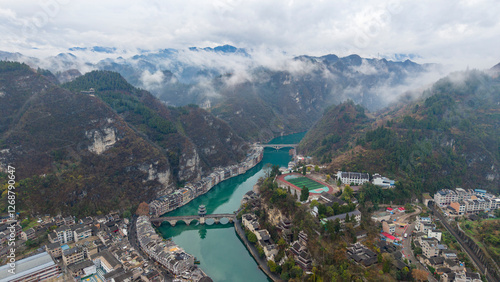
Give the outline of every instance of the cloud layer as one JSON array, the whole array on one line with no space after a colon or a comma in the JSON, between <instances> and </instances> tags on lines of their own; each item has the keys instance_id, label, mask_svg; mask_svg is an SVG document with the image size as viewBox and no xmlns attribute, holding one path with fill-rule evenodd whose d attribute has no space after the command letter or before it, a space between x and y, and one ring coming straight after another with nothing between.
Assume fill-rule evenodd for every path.
<instances>
[{"instance_id":1,"label":"cloud layer","mask_svg":"<svg viewBox=\"0 0 500 282\"><path fill-rule=\"evenodd\" d=\"M2 35L0 50L39 56L54 55L71 47L112 46L122 50L174 48L182 49L191 46L205 47L226 44L252 49L283 51L291 55L309 54L320 55L332 53L344 56L355 53L365 57L391 57L395 54L415 54L419 56L418 62L434 62L452 65L457 68L488 68L500 61L500 2L495 0L397 1L393 0L361 1L357 0L317 1L312 2L299 0L279 1L254 1L232 0L197 1L188 0L154 1L109 0L105 1L76 1L62 0L26 1L4 0L0 8L0 31Z\"/></svg>"}]
</instances>

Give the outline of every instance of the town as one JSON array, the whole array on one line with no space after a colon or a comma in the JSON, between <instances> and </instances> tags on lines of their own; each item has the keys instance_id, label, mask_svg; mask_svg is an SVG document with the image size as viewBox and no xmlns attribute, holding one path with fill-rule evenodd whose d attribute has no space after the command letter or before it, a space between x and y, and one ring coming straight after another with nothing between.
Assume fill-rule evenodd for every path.
<instances>
[{"instance_id":1,"label":"town","mask_svg":"<svg viewBox=\"0 0 500 282\"><path fill-rule=\"evenodd\" d=\"M388 203L378 206L367 215L361 207L359 190L367 183L384 189L394 189L395 181L376 173L371 176L367 173L338 171L334 177L322 173L317 165L305 164L306 158L294 154L294 160L285 168L268 172L270 181L281 191L290 196L296 204L304 207L328 234L337 234L346 244L344 257L361 269L386 273L394 269L401 281L410 277L422 281L481 281L485 277L496 277L497 273L493 267L485 274L485 266L490 267L493 263L469 241L462 243L464 236L454 235L461 227L449 227L456 222L499 216L500 198L484 190L456 188L439 190L432 197L425 192L420 200L400 206ZM34 225L23 226L20 221L12 222L8 216L4 218L0 228L3 259L8 255L9 227L14 231L18 248L31 254L15 262L15 274L8 272L10 265L1 266L0 281L96 281L212 281L202 269L196 265L196 258L170 240L165 240L156 231L151 220L184 205L196 197L209 191L215 185L226 179L244 173L262 160L263 147L253 147L245 160L238 165L217 169L196 183L189 183L172 194L163 196L139 207L136 216L123 217L117 212L78 219L71 216L40 216ZM261 179L243 198L241 207L235 214L234 224L237 233L265 273L275 282L314 274L318 259L310 248L310 232L297 226L281 212L263 218L264 199L267 195L265 180ZM40 238L46 236L48 243L42 247L29 249ZM205 217L204 207L200 207L199 214ZM476 251L471 258L470 247Z\"/></svg>"}]
</instances>

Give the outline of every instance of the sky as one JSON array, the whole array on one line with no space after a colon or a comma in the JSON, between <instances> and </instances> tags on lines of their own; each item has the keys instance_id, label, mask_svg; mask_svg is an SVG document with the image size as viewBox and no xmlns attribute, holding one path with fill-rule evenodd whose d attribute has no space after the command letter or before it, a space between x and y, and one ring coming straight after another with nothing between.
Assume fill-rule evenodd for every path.
<instances>
[{"instance_id":1,"label":"sky","mask_svg":"<svg viewBox=\"0 0 500 282\"><path fill-rule=\"evenodd\" d=\"M434 62L460 69L467 67L482 69L488 68L500 62L500 0L434 0L390 1L382 0L370 1L348 0L314 1L290 0L286 1L214 0L207 1L175 0L150 1L114 0L72 0L2 0L0 6L0 50L40 57L56 55L61 52L68 52L68 48L100 46L113 47L132 53L139 49L152 50L168 48L184 49L192 46L203 47L213 47L225 44L256 51L278 51L293 55L315 55L336 54L340 56L358 54L364 57L380 57L393 58L395 54L413 54L417 56L414 60L420 63Z\"/></svg>"}]
</instances>

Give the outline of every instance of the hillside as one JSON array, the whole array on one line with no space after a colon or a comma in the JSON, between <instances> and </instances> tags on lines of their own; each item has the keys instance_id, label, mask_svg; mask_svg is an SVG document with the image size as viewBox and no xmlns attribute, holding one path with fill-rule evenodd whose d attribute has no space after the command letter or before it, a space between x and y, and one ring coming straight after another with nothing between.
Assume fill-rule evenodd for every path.
<instances>
[{"instance_id":1,"label":"hillside","mask_svg":"<svg viewBox=\"0 0 500 282\"><path fill-rule=\"evenodd\" d=\"M157 191L172 184L171 169L167 159L159 150L147 142L131 129L123 120L98 98L71 92L57 86L25 65L14 63L0 62L0 85L2 118L0 136L1 141L0 166L3 172L8 164L15 167L18 186L17 210L28 209L35 213L55 213L63 211L82 215L112 208L125 208L139 201L153 197Z\"/></svg>"},{"instance_id":2,"label":"hillside","mask_svg":"<svg viewBox=\"0 0 500 282\"><path fill-rule=\"evenodd\" d=\"M323 115L322 119L315 124L308 132L299 145L298 150L303 153L317 158L322 163L330 163L333 153L347 149L350 142L355 141L355 135L362 129L370 125L373 120L367 117L365 110L362 106L356 105L352 101L348 101L337 106L332 106L327 109Z\"/></svg>"},{"instance_id":3,"label":"hillside","mask_svg":"<svg viewBox=\"0 0 500 282\"><path fill-rule=\"evenodd\" d=\"M53 213L62 212L83 215L120 208L129 208L141 201L151 200L158 194L175 189L177 183L197 179L210 168L235 162L244 157L245 143L223 122L197 107L168 108L147 92L134 88L116 73L104 72L92 72L61 88L39 73L35 72L26 65L0 61L0 109L3 114L0 124L0 167L3 172L9 164L16 168L16 177L19 184L18 209L28 209L35 213ZM91 84L95 90L94 94L82 94L79 90L89 90Z\"/></svg>"},{"instance_id":4,"label":"hillside","mask_svg":"<svg viewBox=\"0 0 500 282\"><path fill-rule=\"evenodd\" d=\"M332 155L330 170L334 172L340 169L354 171L377 172L400 180L397 191L412 192L418 194L423 191L433 192L438 189L451 187L482 188L498 193L500 185L499 167L500 163L500 80L479 71L468 71L453 74L440 80L423 93L425 99L400 107L396 107L384 112L368 127L349 135L352 142L345 148L338 149L335 145L322 150ZM331 134L342 134L337 127L324 127L316 126L307 136L327 136ZM306 152L314 152L317 148L311 137L303 139L300 147ZM325 123L336 117L326 114L318 124ZM362 127L362 123L357 123L353 125Z\"/></svg>"},{"instance_id":5,"label":"hillside","mask_svg":"<svg viewBox=\"0 0 500 282\"><path fill-rule=\"evenodd\" d=\"M235 163L243 158L247 147L243 139L233 132L227 124L204 110L194 105L190 105L183 107L167 107L147 91L136 89L117 73L105 71L92 71L62 86L75 91L84 91L91 88L95 88L95 95L99 97L119 114L127 122L136 130L164 152L168 157L174 172L174 177L180 182L197 179L206 171L213 167L224 166Z\"/></svg>"}]
</instances>

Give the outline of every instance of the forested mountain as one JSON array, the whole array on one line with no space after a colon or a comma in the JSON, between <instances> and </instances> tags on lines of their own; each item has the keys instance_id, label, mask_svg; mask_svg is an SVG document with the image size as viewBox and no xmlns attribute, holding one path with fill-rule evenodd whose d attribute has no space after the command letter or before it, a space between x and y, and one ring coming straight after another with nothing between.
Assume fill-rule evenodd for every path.
<instances>
[{"instance_id":1,"label":"forested mountain","mask_svg":"<svg viewBox=\"0 0 500 282\"><path fill-rule=\"evenodd\" d=\"M438 189L459 187L470 188L482 188L498 193L500 185L500 79L475 70L451 74L438 81L429 89L423 92L425 99L403 106L394 107L378 116L377 119L367 125L365 119L360 119L350 124L351 132L340 126L322 126L333 122L347 105L340 105L326 113L301 143L300 148L306 153L310 153L320 159L325 155L330 156L330 171L344 170L368 172L373 173L377 172L400 181L397 190L407 196L411 193L419 194L423 191L433 192ZM334 141L348 139L348 144L341 147ZM325 138L331 136L336 138Z\"/></svg>"},{"instance_id":2,"label":"forested mountain","mask_svg":"<svg viewBox=\"0 0 500 282\"><path fill-rule=\"evenodd\" d=\"M195 105L178 108L168 108L146 91L138 90L126 82L119 74L101 71L92 72L62 87L54 84L49 74L42 71L37 72L22 63L0 62L0 108L2 115L0 122L0 167L4 172L8 165L15 167L18 186L18 209L30 208L31 212L48 213L62 212L83 215L120 208L129 208L141 201L151 200L159 193L170 191L184 181L197 179L210 168L237 162L244 156L246 144L223 122ZM2 183L2 193L8 187Z\"/></svg>"}]
</instances>

